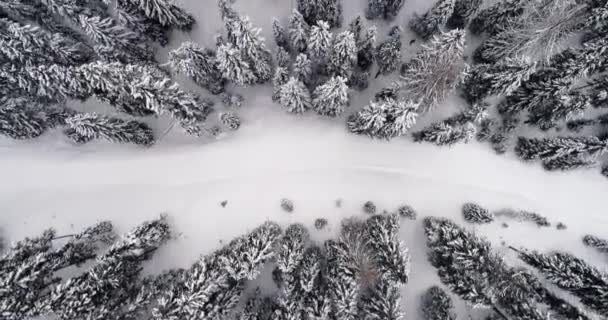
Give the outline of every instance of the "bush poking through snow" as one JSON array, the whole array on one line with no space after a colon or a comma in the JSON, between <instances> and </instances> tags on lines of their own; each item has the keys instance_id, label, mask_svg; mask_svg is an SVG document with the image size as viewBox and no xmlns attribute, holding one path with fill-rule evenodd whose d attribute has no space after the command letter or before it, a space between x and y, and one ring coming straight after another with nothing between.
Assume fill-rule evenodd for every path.
<instances>
[{"instance_id":1,"label":"bush poking through snow","mask_svg":"<svg viewBox=\"0 0 608 320\"><path fill-rule=\"evenodd\" d=\"M283 210L289 213L292 213L294 210L294 205L292 201L288 199L284 198L285 199L281 199L280 205Z\"/></svg>"},{"instance_id":2,"label":"bush poking through snow","mask_svg":"<svg viewBox=\"0 0 608 320\"><path fill-rule=\"evenodd\" d=\"M324 218L319 218L315 220L314 225L317 230L321 230L325 229L328 224L328 220Z\"/></svg>"},{"instance_id":3,"label":"bush poking through snow","mask_svg":"<svg viewBox=\"0 0 608 320\"><path fill-rule=\"evenodd\" d=\"M411 220L416 220L417 218L417 212L411 206L407 205L402 205L404 206L400 206L397 210L397 213L400 217Z\"/></svg>"},{"instance_id":4,"label":"bush poking through snow","mask_svg":"<svg viewBox=\"0 0 608 320\"><path fill-rule=\"evenodd\" d=\"M376 205L371 201L368 201L364 203L363 207L363 211L368 214L375 214L377 209Z\"/></svg>"},{"instance_id":5,"label":"bush poking through snow","mask_svg":"<svg viewBox=\"0 0 608 320\"><path fill-rule=\"evenodd\" d=\"M540 214L523 210L516 210L506 209L496 212L495 215L497 217L503 217L523 222L531 222L535 224L539 227L548 227L551 225L546 217L540 215Z\"/></svg>"},{"instance_id":6,"label":"bush poking through snow","mask_svg":"<svg viewBox=\"0 0 608 320\"><path fill-rule=\"evenodd\" d=\"M414 132L412 135L415 142L427 142L435 144L438 146L450 146L462 142L467 143L472 140L476 132L476 128L470 123L468 123L463 126L454 126L443 122L433 124L429 127L417 132Z\"/></svg>"},{"instance_id":7,"label":"bush poking through snow","mask_svg":"<svg viewBox=\"0 0 608 320\"><path fill-rule=\"evenodd\" d=\"M385 139L389 140L401 136L405 135L408 130L415 125L418 114L417 110L420 104L409 101L398 101L388 98L383 100L371 103L358 113L351 115L347 121L348 129L353 133L366 135L372 138Z\"/></svg>"},{"instance_id":8,"label":"bush poking through snow","mask_svg":"<svg viewBox=\"0 0 608 320\"><path fill-rule=\"evenodd\" d=\"M465 220L471 223L482 224L490 223L494 221L494 216L486 209L477 204L473 203L465 203L462 208L462 212Z\"/></svg>"},{"instance_id":9,"label":"bush poking through snow","mask_svg":"<svg viewBox=\"0 0 608 320\"><path fill-rule=\"evenodd\" d=\"M567 228L567 227L564 223L560 222L558 222L556 226L556 229L559 230L566 230Z\"/></svg>"},{"instance_id":10,"label":"bush poking through snow","mask_svg":"<svg viewBox=\"0 0 608 320\"><path fill-rule=\"evenodd\" d=\"M421 307L422 314L425 320L454 320L456 319L453 302L451 298L444 290L437 286L432 286L426 291L422 297L422 309Z\"/></svg>"},{"instance_id":11,"label":"bush poking through snow","mask_svg":"<svg viewBox=\"0 0 608 320\"><path fill-rule=\"evenodd\" d=\"M239 117L235 114L231 112L223 112L225 113L220 113L220 122L226 127L230 130L235 131L239 129L241 125L241 121Z\"/></svg>"},{"instance_id":12,"label":"bush poking through snow","mask_svg":"<svg viewBox=\"0 0 608 320\"><path fill-rule=\"evenodd\" d=\"M591 235L585 235L583 238L583 243L587 246L595 249L600 252L604 253L608 253L608 240L604 239Z\"/></svg>"},{"instance_id":13,"label":"bush poking through snow","mask_svg":"<svg viewBox=\"0 0 608 320\"><path fill-rule=\"evenodd\" d=\"M227 108L240 108L242 107L244 102L244 98L241 94L235 93L227 93L225 92L220 95L221 103Z\"/></svg>"}]
</instances>

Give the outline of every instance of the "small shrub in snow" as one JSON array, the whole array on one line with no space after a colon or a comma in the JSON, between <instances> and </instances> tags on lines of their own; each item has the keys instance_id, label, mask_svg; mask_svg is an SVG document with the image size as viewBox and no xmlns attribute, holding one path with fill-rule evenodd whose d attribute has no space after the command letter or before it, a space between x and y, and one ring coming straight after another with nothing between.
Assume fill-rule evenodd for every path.
<instances>
[{"instance_id":1,"label":"small shrub in snow","mask_svg":"<svg viewBox=\"0 0 608 320\"><path fill-rule=\"evenodd\" d=\"M521 210L512 210L508 209L506 210L502 210L495 213L495 216L500 217L504 217L515 220L523 222L531 222L535 224L539 227L547 227L551 225L546 217L542 216L538 213Z\"/></svg>"},{"instance_id":2,"label":"small shrub in snow","mask_svg":"<svg viewBox=\"0 0 608 320\"><path fill-rule=\"evenodd\" d=\"M404 206L400 206L397 210L398 215L404 218L411 220L416 220L417 218L417 213L411 206L407 205L402 205Z\"/></svg>"},{"instance_id":3,"label":"small shrub in snow","mask_svg":"<svg viewBox=\"0 0 608 320\"><path fill-rule=\"evenodd\" d=\"M560 222L558 224L557 222L556 228L559 230L563 230L567 229L567 227L564 223Z\"/></svg>"},{"instance_id":4,"label":"small shrub in snow","mask_svg":"<svg viewBox=\"0 0 608 320\"><path fill-rule=\"evenodd\" d=\"M444 290L437 286L432 286L424 294L422 298L422 314L425 320L454 320L456 319L453 302L451 298Z\"/></svg>"},{"instance_id":5,"label":"small shrub in snow","mask_svg":"<svg viewBox=\"0 0 608 320\"><path fill-rule=\"evenodd\" d=\"M369 86L369 79L370 75L369 72L365 72L360 70L356 70L350 78L348 84L351 88L358 91L362 91L368 88Z\"/></svg>"},{"instance_id":6,"label":"small shrub in snow","mask_svg":"<svg viewBox=\"0 0 608 320\"><path fill-rule=\"evenodd\" d=\"M433 143L439 146L450 146L462 142L467 143L472 140L475 135L476 129L472 123L468 123L463 126L456 126L448 124L444 122L434 124L429 127L417 132L414 132L412 135L415 142L426 142Z\"/></svg>"},{"instance_id":7,"label":"small shrub in snow","mask_svg":"<svg viewBox=\"0 0 608 320\"><path fill-rule=\"evenodd\" d=\"M587 246L595 249L603 253L608 253L608 240L604 239L591 235L585 235L583 238L583 243Z\"/></svg>"},{"instance_id":8,"label":"small shrub in snow","mask_svg":"<svg viewBox=\"0 0 608 320\"><path fill-rule=\"evenodd\" d=\"M366 213L371 214L375 214L377 209L376 205L371 201L368 201L364 203L363 207L363 211Z\"/></svg>"},{"instance_id":9,"label":"small shrub in snow","mask_svg":"<svg viewBox=\"0 0 608 320\"><path fill-rule=\"evenodd\" d=\"M315 220L314 225L317 230L323 230L328 224L328 220L324 218L319 218Z\"/></svg>"},{"instance_id":10,"label":"small shrub in snow","mask_svg":"<svg viewBox=\"0 0 608 320\"><path fill-rule=\"evenodd\" d=\"M462 208L462 212L465 220L471 223L476 223L481 224L490 223L494 221L494 216L486 209L474 203L465 203Z\"/></svg>"},{"instance_id":11,"label":"small shrub in snow","mask_svg":"<svg viewBox=\"0 0 608 320\"><path fill-rule=\"evenodd\" d=\"M244 97L241 95L237 93L229 93L225 92L220 95L220 98L223 105L227 108L241 108L244 102Z\"/></svg>"},{"instance_id":12,"label":"small shrub in snow","mask_svg":"<svg viewBox=\"0 0 608 320\"><path fill-rule=\"evenodd\" d=\"M289 213L293 212L294 208L294 205L292 201L288 199L284 198L285 199L281 199L280 205L283 210Z\"/></svg>"},{"instance_id":13,"label":"small shrub in snow","mask_svg":"<svg viewBox=\"0 0 608 320\"><path fill-rule=\"evenodd\" d=\"M241 124L241 121L239 117L235 114L231 112L223 112L225 113L220 113L220 121L223 125L229 129L234 131L239 129Z\"/></svg>"}]
</instances>

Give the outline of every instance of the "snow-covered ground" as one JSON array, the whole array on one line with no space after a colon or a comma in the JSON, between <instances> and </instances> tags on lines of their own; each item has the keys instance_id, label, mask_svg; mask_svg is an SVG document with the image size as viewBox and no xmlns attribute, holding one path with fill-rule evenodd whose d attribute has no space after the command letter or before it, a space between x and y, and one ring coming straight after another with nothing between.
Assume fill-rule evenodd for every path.
<instances>
[{"instance_id":1,"label":"snow-covered ground","mask_svg":"<svg viewBox=\"0 0 608 320\"><path fill-rule=\"evenodd\" d=\"M533 248L569 250L599 266L606 266L599 256L583 247L580 238L588 232L608 239L608 217L605 212L608 181L596 172L583 170L569 173L547 173L538 165L522 163L512 156L496 156L489 146L475 143L448 148L413 143L406 139L385 142L352 135L345 131L344 119L327 119L311 114L299 117L287 114L270 100L270 86L235 90L246 96L246 105L237 111L244 121L241 131L228 134L217 141L198 141L174 129L152 148L93 143L80 147L71 146L56 132L30 142L0 141L0 232L7 240L16 240L54 226L60 233L79 228L102 219L112 220L123 231L162 212L169 213L178 239L164 247L147 267L150 272L189 265L199 256L268 219L283 223L302 222L311 227L315 218L324 217L330 220L330 231L313 231L319 239L330 237L338 230L340 218L362 214L361 205L368 200L374 201L380 209L393 210L402 204L410 204L423 216L446 216L461 222L460 207L464 202L474 201L493 210L504 208L520 208L546 215L552 223L564 222L569 228L562 231L509 222L510 228L501 228L500 223L477 228L501 250L501 242ZM409 319L416 319L415 311L422 290L438 281L435 271L427 262L422 227L419 221L403 221L402 235L413 256L412 278L404 292L403 303ZM198 24L191 34L176 34L169 48L176 48L182 40L191 39L204 45L213 45L213 35L222 30L214 0L187 0L182 4L197 17ZM235 7L269 35L273 15L285 22L292 5L287 0L239 0ZM396 23L404 24L413 11L422 12L432 5L425 0L409 0ZM357 14L363 14L365 0L345 0L345 25ZM360 108L380 84L374 84L364 95L354 97L352 108ZM296 210L290 215L279 208L279 200L284 197L294 200ZM158 132L166 130L169 121L162 119L155 124ZM454 98L443 108L450 111L459 107ZM424 124L439 116L440 112L425 116ZM384 25L379 35L385 36L386 22L375 22ZM406 46L412 37L408 32L403 41ZM343 199L341 208L334 206L337 199ZM94 108L96 103L88 103L82 108ZM219 203L224 200L229 202L224 209Z\"/></svg>"}]
</instances>

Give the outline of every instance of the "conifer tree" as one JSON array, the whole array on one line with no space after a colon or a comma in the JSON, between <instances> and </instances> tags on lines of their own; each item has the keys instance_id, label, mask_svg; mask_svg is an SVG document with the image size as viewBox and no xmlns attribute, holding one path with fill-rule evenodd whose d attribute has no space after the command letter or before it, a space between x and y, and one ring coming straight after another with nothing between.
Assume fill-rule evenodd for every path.
<instances>
[{"instance_id":1,"label":"conifer tree","mask_svg":"<svg viewBox=\"0 0 608 320\"><path fill-rule=\"evenodd\" d=\"M366 245L376 270L380 273L381 281L387 281L391 283L404 285L408 282L410 265L410 258L407 249L399 239L399 219L398 215L393 214L391 215L376 215L370 218L366 222Z\"/></svg>"},{"instance_id":2,"label":"conifer tree","mask_svg":"<svg viewBox=\"0 0 608 320\"><path fill-rule=\"evenodd\" d=\"M120 143L132 143L140 145L149 146L154 142L154 138L152 130L149 126L144 123L132 120L128 121L95 114L93 113L77 114L67 119L67 124L69 136L79 143L86 142L96 139L103 139L111 142Z\"/></svg>"},{"instance_id":3,"label":"conifer tree","mask_svg":"<svg viewBox=\"0 0 608 320\"><path fill-rule=\"evenodd\" d=\"M345 78L339 76L333 77L328 80L322 85L316 88L313 94L312 104L315 111L319 114L334 117L342 113L347 106L348 106L349 100L347 81Z\"/></svg>"},{"instance_id":4,"label":"conifer tree","mask_svg":"<svg viewBox=\"0 0 608 320\"><path fill-rule=\"evenodd\" d=\"M224 90L224 81L218 67L218 62L216 61L215 52L209 49L203 49L196 44L188 41L183 43L178 49L174 50L169 53L169 63L173 69L189 77L196 83L204 88L208 89L212 94L221 94Z\"/></svg>"},{"instance_id":5,"label":"conifer tree","mask_svg":"<svg viewBox=\"0 0 608 320\"><path fill-rule=\"evenodd\" d=\"M490 140L496 153L500 154L504 154L512 145L512 141L516 130L520 125L520 121L517 117L509 116L503 116L501 123L498 129L491 135Z\"/></svg>"},{"instance_id":6,"label":"conifer tree","mask_svg":"<svg viewBox=\"0 0 608 320\"><path fill-rule=\"evenodd\" d=\"M502 61L494 64L485 64L477 65L468 72L463 82L462 87L465 99L471 103L478 102L489 96L496 95L509 95L519 87L522 83L527 81L534 72L536 72L538 65L522 58L507 58Z\"/></svg>"},{"instance_id":7,"label":"conifer tree","mask_svg":"<svg viewBox=\"0 0 608 320\"><path fill-rule=\"evenodd\" d=\"M5 97L0 99L0 134L15 139L30 139L38 137L49 129L62 124L70 112L64 109L49 107L44 107L38 103L25 98L9 98Z\"/></svg>"},{"instance_id":8,"label":"conifer tree","mask_svg":"<svg viewBox=\"0 0 608 320\"><path fill-rule=\"evenodd\" d=\"M256 75L254 74L253 69L248 62L244 60L239 50L230 44L224 44L217 49L217 56L218 68L224 78L242 86L253 84L257 79Z\"/></svg>"},{"instance_id":9,"label":"conifer tree","mask_svg":"<svg viewBox=\"0 0 608 320\"><path fill-rule=\"evenodd\" d=\"M348 82L348 83L352 89L359 91L363 91L369 87L369 78L370 76L369 72L365 72L360 70L356 70L350 78Z\"/></svg>"},{"instance_id":10,"label":"conifer tree","mask_svg":"<svg viewBox=\"0 0 608 320\"><path fill-rule=\"evenodd\" d=\"M275 58L277 67L288 68L290 68L289 67L291 63L291 57L287 51L282 47L278 47L276 52L275 54Z\"/></svg>"},{"instance_id":11,"label":"conifer tree","mask_svg":"<svg viewBox=\"0 0 608 320\"><path fill-rule=\"evenodd\" d=\"M274 18L273 20L272 29L275 42L277 46L287 50L289 49L289 36L287 32L283 26L280 23L278 19Z\"/></svg>"},{"instance_id":12,"label":"conifer tree","mask_svg":"<svg viewBox=\"0 0 608 320\"><path fill-rule=\"evenodd\" d=\"M308 43L309 39L310 27L303 17L301 13L294 9L289 18L289 33L290 45L291 49L297 52L304 52L307 48Z\"/></svg>"},{"instance_id":13,"label":"conifer tree","mask_svg":"<svg viewBox=\"0 0 608 320\"><path fill-rule=\"evenodd\" d=\"M60 319L89 318L105 318L120 310L124 301L136 294L138 289L136 284L141 270L141 263L151 257L156 249L166 242L171 234L165 218L161 218L141 224L108 249L87 272L78 276L71 278L66 282L56 287L45 304L50 311Z\"/></svg>"},{"instance_id":14,"label":"conifer tree","mask_svg":"<svg viewBox=\"0 0 608 320\"><path fill-rule=\"evenodd\" d=\"M342 7L341 0L297 0L297 10L302 14L305 21L311 26L316 24L320 21L325 21L332 27L341 27L342 23Z\"/></svg>"},{"instance_id":15,"label":"conifer tree","mask_svg":"<svg viewBox=\"0 0 608 320\"><path fill-rule=\"evenodd\" d=\"M608 30L608 22L606 18L608 15L608 4L601 1L594 1L589 3L590 9L584 22L583 27L585 31L582 38L583 43L595 40L599 38L603 37L607 34Z\"/></svg>"},{"instance_id":16,"label":"conifer tree","mask_svg":"<svg viewBox=\"0 0 608 320\"><path fill-rule=\"evenodd\" d=\"M293 113L300 114L306 111L311 108L311 100L310 93L308 89L303 82L292 76L285 84L281 86L280 93L280 103L286 108L288 112Z\"/></svg>"},{"instance_id":17,"label":"conifer tree","mask_svg":"<svg viewBox=\"0 0 608 320\"><path fill-rule=\"evenodd\" d=\"M362 19L360 15L359 15L349 24L348 29L353 35L356 43L357 42L358 43L361 39L361 35L363 30L363 26Z\"/></svg>"},{"instance_id":18,"label":"conifer tree","mask_svg":"<svg viewBox=\"0 0 608 320\"><path fill-rule=\"evenodd\" d=\"M462 208L462 212L465 220L471 223L477 223L479 224L490 223L494 221L494 215L492 214L486 209L475 203L465 203Z\"/></svg>"},{"instance_id":19,"label":"conifer tree","mask_svg":"<svg viewBox=\"0 0 608 320\"><path fill-rule=\"evenodd\" d=\"M585 235L583 238L583 243L587 246L595 249L600 252L604 253L608 253L608 240L603 239L593 235Z\"/></svg>"},{"instance_id":20,"label":"conifer tree","mask_svg":"<svg viewBox=\"0 0 608 320\"><path fill-rule=\"evenodd\" d=\"M382 19L391 21L398 15L402 7L404 6L405 0L368 0L368 7L366 11L366 17L369 19L382 18Z\"/></svg>"},{"instance_id":21,"label":"conifer tree","mask_svg":"<svg viewBox=\"0 0 608 320\"><path fill-rule=\"evenodd\" d=\"M357 64L359 68L363 71L368 71L373 64L377 49L375 44L377 35L377 31L376 26L372 26L367 28L365 33L361 39L357 43Z\"/></svg>"},{"instance_id":22,"label":"conifer tree","mask_svg":"<svg viewBox=\"0 0 608 320\"><path fill-rule=\"evenodd\" d=\"M551 98L552 102L546 102L541 105L538 105L530 110L526 124L537 126L542 130L548 130L556 126L559 121L571 119L576 117L582 115L585 110L591 107L591 98L584 93L577 91L571 91L561 96L553 97Z\"/></svg>"},{"instance_id":23,"label":"conifer tree","mask_svg":"<svg viewBox=\"0 0 608 320\"><path fill-rule=\"evenodd\" d=\"M325 250L327 254L327 262L328 266L327 271L328 291L333 304L332 314L339 319L350 320L358 319L357 313L357 304L360 288L358 282L358 269L354 261L354 257L349 253L347 244L341 241L329 240L325 242Z\"/></svg>"},{"instance_id":24,"label":"conifer tree","mask_svg":"<svg viewBox=\"0 0 608 320\"><path fill-rule=\"evenodd\" d=\"M452 299L444 290L437 286L433 286L426 290L422 298L422 314L425 320L455 320L456 318L454 311L453 312L454 307Z\"/></svg>"},{"instance_id":25,"label":"conifer tree","mask_svg":"<svg viewBox=\"0 0 608 320\"><path fill-rule=\"evenodd\" d=\"M528 1L522 0L504 0L496 3L492 6L480 11L477 16L473 18L469 27L470 31L475 35L480 35L484 33L490 35L494 35L503 30L511 21L524 13L524 8Z\"/></svg>"},{"instance_id":26,"label":"conifer tree","mask_svg":"<svg viewBox=\"0 0 608 320\"><path fill-rule=\"evenodd\" d=\"M608 141L600 139L596 137L567 137L547 138L541 139L520 137L515 148L515 152L522 160L531 161L538 159L542 161L546 168L551 170L560 169L568 169L591 165L595 163L594 159L608 150Z\"/></svg>"},{"instance_id":27,"label":"conifer tree","mask_svg":"<svg viewBox=\"0 0 608 320\"><path fill-rule=\"evenodd\" d=\"M158 22L147 17L134 6L124 1L117 1L116 7L114 8L117 21L128 28L152 41L157 42L162 46L166 46L169 41L169 34L171 30L171 26L167 26L163 25Z\"/></svg>"},{"instance_id":28,"label":"conifer tree","mask_svg":"<svg viewBox=\"0 0 608 320\"><path fill-rule=\"evenodd\" d=\"M219 115L220 122L226 127L231 130L234 131L239 129L241 124L241 121L239 117L235 114L231 112L224 112Z\"/></svg>"},{"instance_id":29,"label":"conifer tree","mask_svg":"<svg viewBox=\"0 0 608 320\"><path fill-rule=\"evenodd\" d=\"M359 305L359 319L370 320L398 320L403 319L404 315L400 308L400 292L398 286L393 283L381 279L372 287L367 290L362 296Z\"/></svg>"},{"instance_id":30,"label":"conifer tree","mask_svg":"<svg viewBox=\"0 0 608 320\"><path fill-rule=\"evenodd\" d=\"M285 282L295 281L295 274L297 270L304 258L304 253L310 237L307 229L302 224L292 224L286 229L285 234L279 243L277 251L277 255L276 259L278 268L282 272L284 281L286 276L294 279Z\"/></svg>"},{"instance_id":31,"label":"conifer tree","mask_svg":"<svg viewBox=\"0 0 608 320\"><path fill-rule=\"evenodd\" d=\"M558 252L546 254L521 250L517 250L521 259L528 264L538 270L552 283L578 297L583 304L604 317L608 315L608 276L584 261L570 254Z\"/></svg>"},{"instance_id":32,"label":"conifer tree","mask_svg":"<svg viewBox=\"0 0 608 320\"><path fill-rule=\"evenodd\" d=\"M183 30L190 30L195 22L194 17L181 8L175 5L172 1L166 0L119 0L118 5L123 7L136 8L138 12L142 14L147 18L158 23L162 26L174 27Z\"/></svg>"},{"instance_id":33,"label":"conifer tree","mask_svg":"<svg viewBox=\"0 0 608 320\"><path fill-rule=\"evenodd\" d=\"M424 46L423 50L414 57L411 61L404 64L401 70L401 76L396 88L404 92L404 94L414 101L420 101L424 112L434 108L445 100L448 94L450 94L461 80L465 69L464 54L465 32L460 30L454 30L435 37L428 46Z\"/></svg>"},{"instance_id":34,"label":"conifer tree","mask_svg":"<svg viewBox=\"0 0 608 320\"><path fill-rule=\"evenodd\" d=\"M297 275L298 287L304 292L311 294L321 285L321 272L322 272L324 256L321 248L313 245L305 250L303 257L298 270L297 271Z\"/></svg>"},{"instance_id":35,"label":"conifer tree","mask_svg":"<svg viewBox=\"0 0 608 320\"><path fill-rule=\"evenodd\" d=\"M484 0L456 0L453 13L450 17L447 22L447 27L450 29L465 29L468 25L472 18L474 18L478 12Z\"/></svg>"},{"instance_id":36,"label":"conifer tree","mask_svg":"<svg viewBox=\"0 0 608 320\"><path fill-rule=\"evenodd\" d=\"M271 54L266 48L264 39L260 34L262 29L253 27L249 17L230 16L224 19L228 33L228 38L234 47L240 51L242 57L249 65L256 78L254 82L263 83L271 79L272 75L272 59Z\"/></svg>"},{"instance_id":37,"label":"conifer tree","mask_svg":"<svg viewBox=\"0 0 608 320\"><path fill-rule=\"evenodd\" d=\"M312 80L312 62L306 54L302 53L297 56L295 61L293 65L293 73L297 78L299 80L306 84L310 84Z\"/></svg>"},{"instance_id":38,"label":"conifer tree","mask_svg":"<svg viewBox=\"0 0 608 320\"><path fill-rule=\"evenodd\" d=\"M389 140L396 137L404 135L416 122L419 104L411 101L396 101L391 98L387 98L376 102L371 102L359 112L351 116L348 120L347 124L350 131L357 134L363 134L373 138L384 139Z\"/></svg>"},{"instance_id":39,"label":"conifer tree","mask_svg":"<svg viewBox=\"0 0 608 320\"><path fill-rule=\"evenodd\" d=\"M422 39L426 40L439 33L453 13L456 0L440 0L427 12L421 16L415 15L409 24L410 29Z\"/></svg>"},{"instance_id":40,"label":"conifer tree","mask_svg":"<svg viewBox=\"0 0 608 320\"><path fill-rule=\"evenodd\" d=\"M412 133L412 135L415 142L426 142L433 143L439 146L450 146L462 142L467 143L472 140L476 132L475 126L470 123L468 123L463 126L457 126L442 122L438 122L420 131Z\"/></svg>"},{"instance_id":41,"label":"conifer tree","mask_svg":"<svg viewBox=\"0 0 608 320\"><path fill-rule=\"evenodd\" d=\"M347 30L336 35L332 45L327 67L329 75L342 76L348 78L352 73L357 62L357 49L353 34Z\"/></svg>"},{"instance_id":42,"label":"conifer tree","mask_svg":"<svg viewBox=\"0 0 608 320\"><path fill-rule=\"evenodd\" d=\"M401 48L402 44L401 37L401 29L399 26L395 26L390 30L389 34L389 38L382 43L378 46L376 55L375 59L378 64L378 71L376 76L377 78L380 74L387 75L398 69L399 65L401 61Z\"/></svg>"},{"instance_id":43,"label":"conifer tree","mask_svg":"<svg viewBox=\"0 0 608 320\"><path fill-rule=\"evenodd\" d=\"M310 36L308 41L307 50L309 57L321 64L325 62L327 56L331 50L332 40L332 34L329 30L329 24L323 21L319 21L316 25L312 26L310 30Z\"/></svg>"},{"instance_id":44,"label":"conifer tree","mask_svg":"<svg viewBox=\"0 0 608 320\"><path fill-rule=\"evenodd\" d=\"M273 79L273 91L272 100L276 102L280 101L281 97L281 90L282 86L286 84L289 80L289 74L287 69L283 67L278 67L275 69L275 73Z\"/></svg>"}]
</instances>

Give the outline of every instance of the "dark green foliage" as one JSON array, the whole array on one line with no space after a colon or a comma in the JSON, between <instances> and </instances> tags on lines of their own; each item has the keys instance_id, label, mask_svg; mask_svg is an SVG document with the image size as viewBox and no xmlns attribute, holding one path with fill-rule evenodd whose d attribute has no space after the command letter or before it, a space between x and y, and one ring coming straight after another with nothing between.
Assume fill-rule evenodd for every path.
<instances>
[{"instance_id":1,"label":"dark green foliage","mask_svg":"<svg viewBox=\"0 0 608 320\"><path fill-rule=\"evenodd\" d=\"M542 130L548 130L555 127L561 121L572 118L583 113L586 109L591 108L590 97L583 93L577 91L573 91L564 95L551 98L551 100L529 110L528 118L526 121L527 124L537 126Z\"/></svg>"},{"instance_id":2,"label":"dark green foliage","mask_svg":"<svg viewBox=\"0 0 608 320\"><path fill-rule=\"evenodd\" d=\"M454 320L456 319L453 302L451 298L444 290L437 286L431 286L424 294L422 298L422 309L421 307L422 314L425 320Z\"/></svg>"},{"instance_id":3,"label":"dark green foliage","mask_svg":"<svg viewBox=\"0 0 608 320\"><path fill-rule=\"evenodd\" d=\"M483 224L490 223L494 221L494 215L492 214L486 209L474 203L465 203L462 208L462 212L465 220L471 223Z\"/></svg>"},{"instance_id":4,"label":"dark green foliage","mask_svg":"<svg viewBox=\"0 0 608 320\"><path fill-rule=\"evenodd\" d=\"M0 134L15 139L30 139L38 137L48 130L64 122L66 117L69 115L69 111L58 108L44 107L37 103L23 98L4 98L0 100Z\"/></svg>"}]
</instances>

